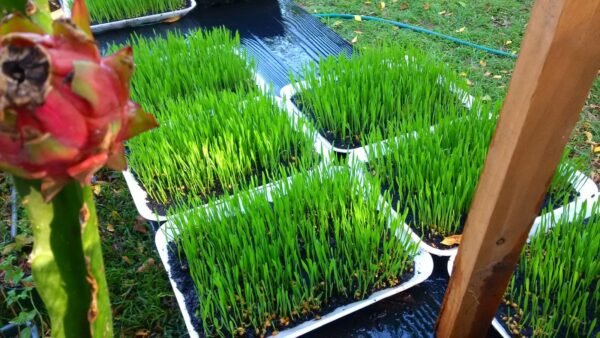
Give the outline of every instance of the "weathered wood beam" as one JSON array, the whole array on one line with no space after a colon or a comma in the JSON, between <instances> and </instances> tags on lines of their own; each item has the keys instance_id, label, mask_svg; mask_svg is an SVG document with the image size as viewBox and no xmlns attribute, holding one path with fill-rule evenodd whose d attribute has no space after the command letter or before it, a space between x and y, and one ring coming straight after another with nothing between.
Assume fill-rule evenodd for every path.
<instances>
[{"instance_id":1,"label":"weathered wood beam","mask_svg":"<svg viewBox=\"0 0 600 338\"><path fill-rule=\"evenodd\" d=\"M534 5L521 50L475 196L470 210L453 272L436 327L437 337L484 337L496 312L516 265L534 219L537 215L569 137L600 66L600 0L537 0Z\"/></svg>"}]
</instances>

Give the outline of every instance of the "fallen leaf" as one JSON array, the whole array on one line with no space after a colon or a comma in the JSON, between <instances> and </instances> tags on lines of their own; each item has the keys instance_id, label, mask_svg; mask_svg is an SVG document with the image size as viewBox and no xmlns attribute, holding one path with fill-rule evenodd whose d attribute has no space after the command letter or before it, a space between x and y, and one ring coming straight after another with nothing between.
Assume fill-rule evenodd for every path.
<instances>
[{"instance_id":1,"label":"fallen leaf","mask_svg":"<svg viewBox=\"0 0 600 338\"><path fill-rule=\"evenodd\" d=\"M466 28L467 27L462 26L464 27L462 27L459 29L454 32L460 33L464 32Z\"/></svg>"},{"instance_id":2,"label":"fallen leaf","mask_svg":"<svg viewBox=\"0 0 600 338\"><path fill-rule=\"evenodd\" d=\"M600 146L596 146L593 151L595 153L600 153Z\"/></svg>"},{"instance_id":3,"label":"fallen leaf","mask_svg":"<svg viewBox=\"0 0 600 338\"><path fill-rule=\"evenodd\" d=\"M600 110L600 105L590 104L589 107L591 109L593 109Z\"/></svg>"},{"instance_id":4,"label":"fallen leaf","mask_svg":"<svg viewBox=\"0 0 600 338\"><path fill-rule=\"evenodd\" d=\"M457 245L455 244L460 244L462 236L463 235L453 235L451 236L445 237L441 244L448 246Z\"/></svg>"},{"instance_id":5,"label":"fallen leaf","mask_svg":"<svg viewBox=\"0 0 600 338\"><path fill-rule=\"evenodd\" d=\"M138 223L134 225L133 230L143 234L147 234L147 227L142 224Z\"/></svg>"},{"instance_id":6,"label":"fallen leaf","mask_svg":"<svg viewBox=\"0 0 600 338\"><path fill-rule=\"evenodd\" d=\"M146 338L150 336L150 331L146 329L138 329L135 334L135 338Z\"/></svg>"},{"instance_id":7,"label":"fallen leaf","mask_svg":"<svg viewBox=\"0 0 600 338\"><path fill-rule=\"evenodd\" d=\"M386 3L382 1L381 3L380 1L380 9L383 9L381 10L385 9Z\"/></svg>"},{"instance_id":8,"label":"fallen leaf","mask_svg":"<svg viewBox=\"0 0 600 338\"><path fill-rule=\"evenodd\" d=\"M460 71L459 76L464 77L468 76L467 75L467 73L465 72L461 72Z\"/></svg>"},{"instance_id":9,"label":"fallen leaf","mask_svg":"<svg viewBox=\"0 0 600 338\"><path fill-rule=\"evenodd\" d=\"M591 142L593 141L593 137L592 133L588 131L584 131L583 133L585 134L586 138L586 142Z\"/></svg>"},{"instance_id":10,"label":"fallen leaf","mask_svg":"<svg viewBox=\"0 0 600 338\"><path fill-rule=\"evenodd\" d=\"M485 67L487 66L487 62L484 60L480 60L479 63L481 67Z\"/></svg>"},{"instance_id":11,"label":"fallen leaf","mask_svg":"<svg viewBox=\"0 0 600 338\"><path fill-rule=\"evenodd\" d=\"M358 30L355 30L354 33L359 34L363 34L363 32Z\"/></svg>"},{"instance_id":12,"label":"fallen leaf","mask_svg":"<svg viewBox=\"0 0 600 338\"><path fill-rule=\"evenodd\" d=\"M438 12L439 15L443 15L446 14L446 11L444 10L440 12Z\"/></svg>"},{"instance_id":13,"label":"fallen leaf","mask_svg":"<svg viewBox=\"0 0 600 338\"><path fill-rule=\"evenodd\" d=\"M485 72L484 75L486 77L488 77L492 75L492 73L488 71L489 72Z\"/></svg>"},{"instance_id":14,"label":"fallen leaf","mask_svg":"<svg viewBox=\"0 0 600 338\"><path fill-rule=\"evenodd\" d=\"M15 250L16 245L15 243L12 243L5 245L1 253L2 253L3 256L7 256L10 253Z\"/></svg>"},{"instance_id":15,"label":"fallen leaf","mask_svg":"<svg viewBox=\"0 0 600 338\"><path fill-rule=\"evenodd\" d=\"M179 21L181 18L181 16L177 16L173 17L167 18L161 21L163 23L171 23Z\"/></svg>"},{"instance_id":16,"label":"fallen leaf","mask_svg":"<svg viewBox=\"0 0 600 338\"><path fill-rule=\"evenodd\" d=\"M512 43L512 41L511 40L507 40L506 42L505 40L505 45L511 45Z\"/></svg>"},{"instance_id":17,"label":"fallen leaf","mask_svg":"<svg viewBox=\"0 0 600 338\"><path fill-rule=\"evenodd\" d=\"M128 256L122 256L122 260L128 264L129 265L133 264L132 263Z\"/></svg>"},{"instance_id":18,"label":"fallen leaf","mask_svg":"<svg viewBox=\"0 0 600 338\"><path fill-rule=\"evenodd\" d=\"M496 79L502 79L502 76L500 75L494 75L493 78Z\"/></svg>"},{"instance_id":19,"label":"fallen leaf","mask_svg":"<svg viewBox=\"0 0 600 338\"><path fill-rule=\"evenodd\" d=\"M467 79L466 78L466 82L468 86L473 86L474 84L471 80Z\"/></svg>"},{"instance_id":20,"label":"fallen leaf","mask_svg":"<svg viewBox=\"0 0 600 338\"><path fill-rule=\"evenodd\" d=\"M430 5L429 3L425 3L423 6L424 11L425 10L429 10L430 9Z\"/></svg>"},{"instance_id":21,"label":"fallen leaf","mask_svg":"<svg viewBox=\"0 0 600 338\"><path fill-rule=\"evenodd\" d=\"M362 21L362 17L359 15L355 15L354 18L355 21Z\"/></svg>"},{"instance_id":22,"label":"fallen leaf","mask_svg":"<svg viewBox=\"0 0 600 338\"><path fill-rule=\"evenodd\" d=\"M337 27L341 26L343 22L338 20L339 21L335 21L332 25L333 27Z\"/></svg>"},{"instance_id":23,"label":"fallen leaf","mask_svg":"<svg viewBox=\"0 0 600 338\"><path fill-rule=\"evenodd\" d=\"M115 230L113 225L109 223L108 225L107 223L107 227L106 227L109 232L114 232Z\"/></svg>"},{"instance_id":24,"label":"fallen leaf","mask_svg":"<svg viewBox=\"0 0 600 338\"><path fill-rule=\"evenodd\" d=\"M136 273L141 273L146 271L151 267L155 265L155 260L152 258L148 258L136 271Z\"/></svg>"},{"instance_id":25,"label":"fallen leaf","mask_svg":"<svg viewBox=\"0 0 600 338\"><path fill-rule=\"evenodd\" d=\"M96 184L94 185L92 185L92 190L94 194L94 195L99 196L101 193L102 187L100 185Z\"/></svg>"},{"instance_id":26,"label":"fallen leaf","mask_svg":"<svg viewBox=\"0 0 600 338\"><path fill-rule=\"evenodd\" d=\"M352 45L353 44L357 43L358 40L358 36L355 36L351 41Z\"/></svg>"},{"instance_id":27,"label":"fallen leaf","mask_svg":"<svg viewBox=\"0 0 600 338\"><path fill-rule=\"evenodd\" d=\"M491 96L487 95L484 95L481 99L481 100L486 101L490 101L492 100Z\"/></svg>"},{"instance_id":28,"label":"fallen leaf","mask_svg":"<svg viewBox=\"0 0 600 338\"><path fill-rule=\"evenodd\" d=\"M404 3L400 4L399 9L401 10L405 10L409 9L409 4L406 2L402 2Z\"/></svg>"}]
</instances>

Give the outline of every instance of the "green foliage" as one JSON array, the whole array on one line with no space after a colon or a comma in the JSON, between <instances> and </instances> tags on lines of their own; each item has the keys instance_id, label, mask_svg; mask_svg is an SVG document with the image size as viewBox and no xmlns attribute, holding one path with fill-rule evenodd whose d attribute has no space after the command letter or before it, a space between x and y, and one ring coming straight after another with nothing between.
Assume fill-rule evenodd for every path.
<instances>
[{"instance_id":1,"label":"green foliage","mask_svg":"<svg viewBox=\"0 0 600 338\"><path fill-rule=\"evenodd\" d=\"M278 108L272 98L223 93L203 96L194 96L166 101L157 115L161 128L144 134L129 142L131 152L129 158L132 167L151 196L162 203L166 203L178 197L189 195L207 197L243 188L249 184L253 186L264 184L266 180L276 179L287 175L281 167L296 168L313 164L319 159L314 151L312 138L294 129L286 113Z\"/></svg>"},{"instance_id":2,"label":"green foliage","mask_svg":"<svg viewBox=\"0 0 600 338\"><path fill-rule=\"evenodd\" d=\"M92 22L93 23L104 23L116 21L172 11L182 9L186 4L186 0L94 0L90 1L86 1ZM73 0L66 0L66 5L71 9Z\"/></svg>"},{"instance_id":3,"label":"green foliage","mask_svg":"<svg viewBox=\"0 0 600 338\"><path fill-rule=\"evenodd\" d=\"M129 141L129 156L130 164L152 198L165 204L188 194L205 198L245 187L249 184L255 186L286 175L280 167L294 168L315 163L318 159L314 150L312 138L295 130L286 112L278 107L273 98L260 96L252 79L252 69L245 60L234 52L239 46L239 37L233 38L226 31L220 29L206 33L199 32L186 39L176 33L163 40L151 40L138 39L134 46L138 66L133 83L134 96L145 107L152 107L161 127ZM164 55L156 55L156 50L169 51ZM168 80L157 82L155 78L162 78ZM191 69L199 71L195 75Z\"/></svg>"},{"instance_id":4,"label":"green foliage","mask_svg":"<svg viewBox=\"0 0 600 338\"><path fill-rule=\"evenodd\" d=\"M571 223L566 218L556 219L556 226L548 231L547 222L543 222L539 230L522 253L519 264L507 291L510 299L517 303L521 311L515 313L520 316L519 329L531 328L533 336L569 337L580 336L592 337L594 332L598 333L598 318L600 318L600 294L597 289L600 272L600 261L598 255L600 251L600 203L595 203L580 212ZM592 208L592 218L584 220L586 211ZM509 308L509 316L515 315L513 309Z\"/></svg>"},{"instance_id":5,"label":"green foliage","mask_svg":"<svg viewBox=\"0 0 600 338\"><path fill-rule=\"evenodd\" d=\"M216 91L233 91L237 93L258 92L254 80L254 64L240 47L240 37L223 28L218 28L206 31L200 30L185 35L177 31L169 31L165 38L151 38L135 37L132 43L136 68L132 82L132 98L148 110L160 108L163 99L174 99L200 93L212 93ZM112 46L110 50L115 51L118 46Z\"/></svg>"},{"instance_id":6,"label":"green foliage","mask_svg":"<svg viewBox=\"0 0 600 338\"><path fill-rule=\"evenodd\" d=\"M423 234L446 236L460 233L471 204L483 167L491 139L496 125L498 108L475 100L474 111L492 112L490 118L483 118L472 116L457 119L443 118L432 132L427 128L419 130L416 136L397 133L388 134L390 142L375 145L368 154L368 165L373 174L378 176L389 190L396 203L395 207L401 212L408 212L410 223L421 230ZM550 208L556 203L561 204L568 199L573 189L571 181L578 167L574 161L567 161L566 156L552 183Z\"/></svg>"},{"instance_id":7,"label":"green foliage","mask_svg":"<svg viewBox=\"0 0 600 338\"><path fill-rule=\"evenodd\" d=\"M283 330L291 321L315 318L335 299L364 299L375 290L397 285L401 276L412 268L412 259L416 253L417 245L404 230L402 216L390 221L390 208L383 208L378 211L379 189L375 182L372 189L363 189L364 185L349 168L341 168L332 172L324 170L295 176L293 180L280 184L272 193L272 203L262 194L236 194L221 205L212 203L208 208L199 208L200 204L187 205L173 212L174 226L178 232L177 241L179 249L185 254L199 297L199 315L206 334L223 336L246 332L261 335L270 330ZM196 207L190 213L181 213L191 208Z\"/></svg>"},{"instance_id":8,"label":"green foliage","mask_svg":"<svg viewBox=\"0 0 600 338\"><path fill-rule=\"evenodd\" d=\"M385 182L393 197L397 202L396 209L402 212L407 211L411 218L411 222L425 234L431 233L445 236L457 233L465 215L469 209L486 156L488 147L495 127L497 118L495 113L492 118L478 118L473 116L459 120L448 119L440 122L432 133L427 129L420 130L417 136L404 136L400 134L390 134L390 143L374 146L369 153L368 164L371 171ZM488 104L482 111L490 111ZM394 137L398 138L396 142L392 141Z\"/></svg>"},{"instance_id":9,"label":"green foliage","mask_svg":"<svg viewBox=\"0 0 600 338\"><path fill-rule=\"evenodd\" d=\"M410 131L419 126L432 126L443 116L463 116L467 110L458 96L452 90L461 89L457 76L440 63L415 50L390 47L383 47L379 49L367 50L350 58L346 56L330 57L321 60L318 65L312 64L305 68L303 75L305 82L296 83L295 88L300 91L296 98L305 114L312 117L318 129L324 133L332 133L336 145L351 144L356 146L365 145L365 140L381 134L385 135L392 131Z\"/></svg>"}]
</instances>

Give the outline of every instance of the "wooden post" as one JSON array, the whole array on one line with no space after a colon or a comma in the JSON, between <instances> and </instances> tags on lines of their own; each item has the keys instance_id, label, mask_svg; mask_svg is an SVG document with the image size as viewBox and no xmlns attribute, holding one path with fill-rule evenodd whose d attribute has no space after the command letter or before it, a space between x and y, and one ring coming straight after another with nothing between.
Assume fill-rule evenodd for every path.
<instances>
[{"instance_id":1,"label":"wooden post","mask_svg":"<svg viewBox=\"0 0 600 338\"><path fill-rule=\"evenodd\" d=\"M468 217L454 269L435 330L438 337L484 337L496 312L524 245L533 221L537 214L567 142L600 66L600 0L536 0L521 50L479 184Z\"/></svg>"}]
</instances>

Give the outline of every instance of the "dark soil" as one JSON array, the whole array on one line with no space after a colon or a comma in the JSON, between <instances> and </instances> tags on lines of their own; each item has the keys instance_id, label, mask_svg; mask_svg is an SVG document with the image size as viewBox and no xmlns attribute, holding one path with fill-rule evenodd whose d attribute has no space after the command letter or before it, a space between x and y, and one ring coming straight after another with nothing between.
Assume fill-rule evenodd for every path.
<instances>
[{"instance_id":1,"label":"dark soil","mask_svg":"<svg viewBox=\"0 0 600 338\"><path fill-rule=\"evenodd\" d=\"M357 135L349 136L343 139L335 135L333 131L326 130L321 128L318 131L323 137L335 147L342 149L352 150L363 146L362 137L363 139L364 135ZM312 110L309 109L303 105L302 101L301 96L295 95L291 99L298 109L310 120L316 125L318 125L318 122Z\"/></svg>"},{"instance_id":2,"label":"dark soil","mask_svg":"<svg viewBox=\"0 0 600 338\"><path fill-rule=\"evenodd\" d=\"M172 242L169 245L169 256L168 260L171 267L170 277L175 281L178 288L184 296L187 311L191 318L195 330L203 337L203 324L195 314L200 310L199 302L196 290L188 268L186 257L178 257L176 244ZM284 329L289 329L303 322L317 318L331 312L338 307L357 301L356 299L349 297L341 296L334 299L317 311L313 311L309 314L297 319L291 321ZM407 281L414 276L414 265L410 270L398 278L399 285ZM247 332L244 337L254 338L255 337L261 337L253 332ZM269 329L266 334L267 337L273 333L272 329ZM380 290L375 289L370 291L373 293ZM349 294L355 294L353 289Z\"/></svg>"}]
</instances>

